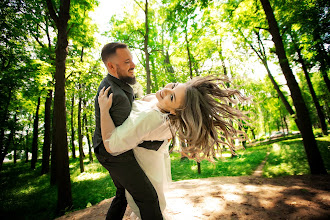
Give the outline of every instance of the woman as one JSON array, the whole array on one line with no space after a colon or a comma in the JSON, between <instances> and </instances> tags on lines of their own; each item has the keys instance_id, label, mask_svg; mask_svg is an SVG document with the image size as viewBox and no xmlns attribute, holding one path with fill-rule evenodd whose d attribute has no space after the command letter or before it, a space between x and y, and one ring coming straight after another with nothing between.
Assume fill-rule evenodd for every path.
<instances>
[{"instance_id":1,"label":"woman","mask_svg":"<svg viewBox=\"0 0 330 220\"><path fill-rule=\"evenodd\" d=\"M141 101L133 101L132 111L128 119L120 126L116 129L108 112L112 104L112 94L108 97L109 88L100 90L99 101L101 120L101 128L102 136L105 147L108 152L115 155L133 148L133 151L138 162L156 189L159 199L161 210L164 211L165 207L165 200L163 192L163 187L169 177L165 164L168 164L169 159L168 154L168 145L163 144L158 151L154 151L141 148L135 148L138 144L144 140L161 140L168 139L177 134L179 140L187 146L181 148L182 152L187 156L196 160L207 159L212 160L220 150L222 145L226 145L233 149L233 141L238 135L243 133L234 128L233 122L241 126L241 120L248 119L242 112L232 107L238 100L243 101L248 100L237 90L225 88L224 83L228 81L211 75L206 77L198 77L184 84L176 83L169 84L163 89L159 91L154 95L149 95ZM129 194L127 192L127 200L136 215L139 216L138 209ZM125 146L126 148L116 149L117 146Z\"/></svg>"}]
</instances>

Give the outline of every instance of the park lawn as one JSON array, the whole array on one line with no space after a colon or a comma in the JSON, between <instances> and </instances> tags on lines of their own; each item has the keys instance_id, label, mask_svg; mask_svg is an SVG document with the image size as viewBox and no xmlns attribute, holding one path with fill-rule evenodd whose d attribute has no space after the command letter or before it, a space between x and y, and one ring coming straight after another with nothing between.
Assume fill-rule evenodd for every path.
<instances>
[{"instance_id":1,"label":"park lawn","mask_svg":"<svg viewBox=\"0 0 330 220\"><path fill-rule=\"evenodd\" d=\"M296 138L282 141L275 144L271 148L269 156L265 165L263 169L263 177L273 177L291 175L296 175L309 174L310 172L306 154L301 138ZM328 173L330 172L330 137L329 135L325 137L320 137L316 139L323 161Z\"/></svg>"},{"instance_id":2,"label":"park lawn","mask_svg":"<svg viewBox=\"0 0 330 220\"><path fill-rule=\"evenodd\" d=\"M238 156L233 158L231 158L230 152L223 152L222 156L217 161L213 163L206 160L201 161L201 174L198 174L197 170L198 170L197 162L192 160L181 160L181 155L178 153L171 153L171 166L172 180L174 181L203 178L223 176L242 176L251 175L253 172L264 159L267 153L267 149L271 147L270 145L263 145L256 147L238 150L237 152Z\"/></svg>"},{"instance_id":3,"label":"park lawn","mask_svg":"<svg viewBox=\"0 0 330 220\"><path fill-rule=\"evenodd\" d=\"M309 173L307 162L303 156L296 155L304 155L303 146L300 138L291 140L285 140L277 143L285 153L286 157L282 159L274 150L271 145L264 145L253 147L238 151L238 157L231 158L229 152L224 152L221 159L214 163L206 161L201 161L201 174L197 174L197 165L196 161L186 160L181 161L180 154L176 153L171 154L172 177L173 181L221 176L235 176L250 175L264 159L268 151L272 151L268 160L277 162L276 166L280 166L282 171L289 168L290 172L282 173L266 174L265 176L291 175L294 174L305 174ZM0 219L53 219L56 217L54 211L56 206L57 196L57 190L55 186L49 186L50 178L49 174L40 176L41 170L41 162L37 163L36 169L32 171L29 164L22 162L16 164L8 163L3 164L3 169L0 173L0 184L1 188L0 195ZM70 159L70 167L72 188L73 204L71 211L82 209L98 203L103 200L115 196L115 188L108 173L98 162L90 163L88 159L84 160L85 168L85 172L81 174L79 167L79 159ZM324 138L318 138L318 143L328 170L330 161L329 148L330 139L329 136ZM273 162L269 162L264 172L269 173ZM294 150L292 149L299 149L294 157L290 156ZM293 169L287 165L280 165L288 163L289 160L292 165Z\"/></svg>"}]
</instances>

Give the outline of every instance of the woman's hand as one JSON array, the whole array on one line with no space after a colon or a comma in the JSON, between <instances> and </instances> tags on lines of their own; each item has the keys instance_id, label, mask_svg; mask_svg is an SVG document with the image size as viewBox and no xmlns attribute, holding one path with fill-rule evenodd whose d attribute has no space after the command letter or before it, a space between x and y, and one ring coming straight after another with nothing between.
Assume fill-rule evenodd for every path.
<instances>
[{"instance_id":1,"label":"woman's hand","mask_svg":"<svg viewBox=\"0 0 330 220\"><path fill-rule=\"evenodd\" d=\"M110 109L112 105L112 101L113 93L110 94L108 98L108 93L111 87L109 86L106 90L104 86L99 93L98 99L100 110L101 111L109 111L109 109Z\"/></svg>"}]
</instances>

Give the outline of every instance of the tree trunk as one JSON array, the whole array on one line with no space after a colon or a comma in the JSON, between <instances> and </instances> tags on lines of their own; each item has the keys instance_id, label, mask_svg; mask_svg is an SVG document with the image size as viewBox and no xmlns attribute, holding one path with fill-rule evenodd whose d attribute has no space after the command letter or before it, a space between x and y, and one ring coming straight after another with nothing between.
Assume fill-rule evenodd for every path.
<instances>
[{"instance_id":1,"label":"tree trunk","mask_svg":"<svg viewBox=\"0 0 330 220\"><path fill-rule=\"evenodd\" d=\"M28 163L29 157L28 159L29 155L28 157L29 153L28 155L29 151L29 146L28 148L29 144L28 146L29 135L28 137L29 132L27 131L25 143L25 163Z\"/></svg>"},{"instance_id":2,"label":"tree trunk","mask_svg":"<svg viewBox=\"0 0 330 220\"><path fill-rule=\"evenodd\" d=\"M13 88L9 87L9 93L8 97L4 110L4 115L2 115L0 121L1 119L1 125L0 123L1 128L0 135L0 149L1 149L0 153L2 153L4 150L3 144L5 132L6 125L8 117L8 111L12 95L12 89Z\"/></svg>"},{"instance_id":3,"label":"tree trunk","mask_svg":"<svg viewBox=\"0 0 330 220\"><path fill-rule=\"evenodd\" d=\"M52 131L51 136L52 134L51 143L51 162L50 179L50 184L52 185L56 185L57 181L56 170L56 162L57 164L56 156L55 139L55 135L54 130L55 132L54 114L55 107L53 102L52 119Z\"/></svg>"},{"instance_id":4,"label":"tree trunk","mask_svg":"<svg viewBox=\"0 0 330 220\"><path fill-rule=\"evenodd\" d=\"M28 128L26 129L26 133L25 148L25 163L28 163L29 159L29 153L28 155L29 151L29 135L30 127L30 123L28 123ZM31 121L30 119L29 121Z\"/></svg>"},{"instance_id":5,"label":"tree trunk","mask_svg":"<svg viewBox=\"0 0 330 220\"><path fill-rule=\"evenodd\" d=\"M268 65L266 52L262 41L258 32L255 33L257 37L258 41L259 49L257 49L250 43L248 41L245 37L243 33L241 31L241 34L244 38L246 42L250 45L251 48L257 55L262 62L267 72L267 74L277 93L282 101L282 102L289 113L290 115L294 115L295 113L291 106L282 92L279 87L277 83L272 75Z\"/></svg>"},{"instance_id":6,"label":"tree trunk","mask_svg":"<svg viewBox=\"0 0 330 220\"><path fill-rule=\"evenodd\" d=\"M149 57L148 46L149 32L148 15L148 0L146 0L145 3L145 28L144 45L144 50L146 61L145 65L147 80L147 94L150 94L151 90L151 77L150 70Z\"/></svg>"},{"instance_id":7,"label":"tree trunk","mask_svg":"<svg viewBox=\"0 0 330 220\"><path fill-rule=\"evenodd\" d=\"M43 146L42 163L42 167L41 174L45 174L49 172L49 164L50 154L51 134L51 113L52 93L52 89L48 90L48 93L45 104L45 112L44 131L44 141Z\"/></svg>"},{"instance_id":8,"label":"tree trunk","mask_svg":"<svg viewBox=\"0 0 330 220\"><path fill-rule=\"evenodd\" d=\"M327 127L324 114L321 107L317 97L311 81L309 75L308 71L302 56L301 53L301 49L299 48L297 48L298 57L299 61L302 66L303 72L304 72L307 83L308 86L314 103L316 108L319 120L321 125L322 132L325 136L326 135L328 134L327 129Z\"/></svg>"},{"instance_id":9,"label":"tree trunk","mask_svg":"<svg viewBox=\"0 0 330 220\"><path fill-rule=\"evenodd\" d=\"M274 15L270 4L268 0L260 0L264 9L269 26L269 30L272 36L276 51L282 71L287 81L291 94L296 111L297 115L297 124L302 136L304 145L310 168L312 174L326 174L327 172L324 166L313 132L310 119L309 114L301 93L300 89L296 80L289 65L284 48L282 38L279 31L277 22Z\"/></svg>"},{"instance_id":10,"label":"tree trunk","mask_svg":"<svg viewBox=\"0 0 330 220\"><path fill-rule=\"evenodd\" d=\"M171 73L172 77L175 78L174 74L173 73L175 72L173 67L170 62L170 57L168 51L166 51L165 59L164 60L165 68L167 73Z\"/></svg>"},{"instance_id":11,"label":"tree trunk","mask_svg":"<svg viewBox=\"0 0 330 220\"><path fill-rule=\"evenodd\" d=\"M263 60L263 63L266 69L267 73L267 74L279 96L279 97L284 105L286 109L289 113L290 115L294 115L295 113L291 106L282 92L279 87L277 83L271 73L268 66L267 61Z\"/></svg>"},{"instance_id":12,"label":"tree trunk","mask_svg":"<svg viewBox=\"0 0 330 220\"><path fill-rule=\"evenodd\" d=\"M35 169L38 156L38 138L39 132L38 128L39 116L40 98L41 97L38 97L38 101L36 111L34 122L33 130L33 134L32 151L31 168L31 169Z\"/></svg>"},{"instance_id":13,"label":"tree trunk","mask_svg":"<svg viewBox=\"0 0 330 220\"><path fill-rule=\"evenodd\" d=\"M320 63L320 71L327 87L327 88L330 93L330 81L327 73L328 67L326 66L330 65L328 60L328 56L326 51L321 42L322 42L321 38L318 32L315 30L313 34L314 42L316 42L316 49L318 53L317 58L317 59Z\"/></svg>"},{"instance_id":14,"label":"tree trunk","mask_svg":"<svg viewBox=\"0 0 330 220\"><path fill-rule=\"evenodd\" d=\"M15 134L15 130L17 117L17 113L16 111L13 122L9 125L10 128L10 132L7 143L4 147L4 148L0 155L0 170L2 170L2 168L3 162L8 152L9 147L13 140Z\"/></svg>"},{"instance_id":15,"label":"tree trunk","mask_svg":"<svg viewBox=\"0 0 330 220\"><path fill-rule=\"evenodd\" d=\"M186 46L187 50L188 60L190 75L190 79L194 78L193 77L192 63L190 50L189 45L188 36L187 36L188 34L186 29L185 31L185 36Z\"/></svg>"},{"instance_id":16,"label":"tree trunk","mask_svg":"<svg viewBox=\"0 0 330 220\"><path fill-rule=\"evenodd\" d=\"M88 143L89 151L89 158L90 162L93 162L92 148L90 138L88 126L88 122L86 114L86 112L83 117L85 129L86 134L85 132L85 135Z\"/></svg>"},{"instance_id":17,"label":"tree trunk","mask_svg":"<svg viewBox=\"0 0 330 220\"><path fill-rule=\"evenodd\" d=\"M72 207L72 198L70 176L68 152L66 121L65 94L65 72L66 68L65 64L67 55L68 39L68 21L70 18L70 0L60 0L60 10L54 10L52 0L47 0L47 5L50 15L55 22L58 32L57 36L56 57L55 87L54 108L54 133L55 139L53 148L56 148L56 179L58 187L57 214L63 214ZM55 13L58 11L58 15Z\"/></svg>"},{"instance_id":18,"label":"tree trunk","mask_svg":"<svg viewBox=\"0 0 330 220\"><path fill-rule=\"evenodd\" d=\"M81 115L81 111L82 99L83 98L79 97L78 112L78 136L79 148L79 152L80 170L82 174L84 171L84 165L83 161L84 157L83 149L82 138L82 134ZM79 82L79 92L81 89L81 85Z\"/></svg>"},{"instance_id":19,"label":"tree trunk","mask_svg":"<svg viewBox=\"0 0 330 220\"><path fill-rule=\"evenodd\" d=\"M13 157L14 161L13 161L15 165L17 162L17 146L15 142L14 141L13 148L14 148L13 151L14 149L13 155L14 153Z\"/></svg>"},{"instance_id":20,"label":"tree trunk","mask_svg":"<svg viewBox=\"0 0 330 220\"><path fill-rule=\"evenodd\" d=\"M3 152L1 152L0 159L0 170L2 170L2 168L3 162L8 152L9 147L13 140L14 132L15 134L15 129L13 128L11 128L11 131L8 138L6 145L5 144Z\"/></svg>"},{"instance_id":21,"label":"tree trunk","mask_svg":"<svg viewBox=\"0 0 330 220\"><path fill-rule=\"evenodd\" d=\"M71 106L71 142L72 158L76 159L74 158L76 158L75 150L74 137L75 139L74 124L74 94L72 95Z\"/></svg>"},{"instance_id":22,"label":"tree trunk","mask_svg":"<svg viewBox=\"0 0 330 220\"><path fill-rule=\"evenodd\" d=\"M223 56L223 52L222 41L220 37L219 44L219 55L223 69L223 72L225 76L228 76L228 73L227 68L225 64L225 58ZM228 88L228 85L227 86Z\"/></svg>"},{"instance_id":23,"label":"tree trunk","mask_svg":"<svg viewBox=\"0 0 330 220\"><path fill-rule=\"evenodd\" d=\"M159 88L158 80L157 75L160 74L156 72L155 74L155 71L153 71L151 72L153 77L153 82L155 82L150 85L154 85L152 87L152 91L155 92L156 92L160 89ZM157 69L155 68L155 64L154 59L151 59L151 65L153 70Z\"/></svg>"}]
</instances>

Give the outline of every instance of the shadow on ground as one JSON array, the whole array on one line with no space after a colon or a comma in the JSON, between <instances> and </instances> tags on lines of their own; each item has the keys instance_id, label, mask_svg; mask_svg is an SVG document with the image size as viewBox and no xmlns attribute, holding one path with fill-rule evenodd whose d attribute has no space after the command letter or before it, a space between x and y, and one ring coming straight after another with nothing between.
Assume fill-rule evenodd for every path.
<instances>
[{"instance_id":1,"label":"shadow on ground","mask_svg":"<svg viewBox=\"0 0 330 220\"><path fill-rule=\"evenodd\" d=\"M183 220L242 219L329 219L330 215L330 175L315 176L311 175L305 175L301 176L290 176L274 178L270 179L266 178L252 176L234 177L219 177L203 179L188 180L173 182L166 194L167 198L167 209L166 214L168 219L179 220ZM106 199L100 203L84 210L80 210L58 218L58 220L71 219L105 219L106 212L111 203L112 199ZM125 214L125 219L129 219L130 209L128 208Z\"/></svg>"}]
</instances>

